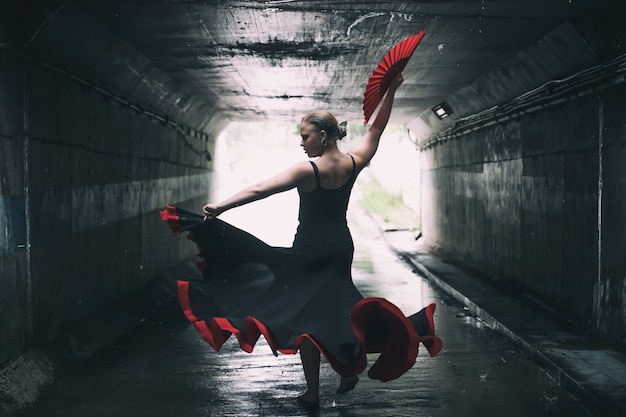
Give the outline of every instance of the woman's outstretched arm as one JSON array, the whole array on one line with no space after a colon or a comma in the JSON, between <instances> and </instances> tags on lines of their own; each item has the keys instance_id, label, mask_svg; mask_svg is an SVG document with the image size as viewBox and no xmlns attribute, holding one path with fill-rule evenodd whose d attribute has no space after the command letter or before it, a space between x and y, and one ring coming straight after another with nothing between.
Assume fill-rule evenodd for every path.
<instances>
[{"instance_id":1,"label":"woman's outstretched arm","mask_svg":"<svg viewBox=\"0 0 626 417\"><path fill-rule=\"evenodd\" d=\"M380 138L389 120L392 108L396 90L404 82L403 74L399 73L391 82L388 90L381 106L368 132L364 135L363 140L348 152L354 156L359 167L365 166L372 159L376 152L379 144Z\"/></svg>"},{"instance_id":2,"label":"woman's outstretched arm","mask_svg":"<svg viewBox=\"0 0 626 417\"><path fill-rule=\"evenodd\" d=\"M213 218L227 210L250 203L254 201L260 200L277 193L286 191L296 187L309 175L311 175L311 165L307 162L303 162L295 165L275 176L245 188L226 199L218 203L211 203L207 204L203 207L203 211L208 218Z\"/></svg>"}]
</instances>

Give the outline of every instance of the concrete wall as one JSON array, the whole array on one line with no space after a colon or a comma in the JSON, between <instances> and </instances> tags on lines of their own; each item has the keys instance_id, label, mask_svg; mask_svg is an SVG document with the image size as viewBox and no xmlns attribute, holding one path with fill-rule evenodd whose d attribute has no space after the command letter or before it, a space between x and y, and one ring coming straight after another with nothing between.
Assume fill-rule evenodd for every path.
<instances>
[{"instance_id":1,"label":"concrete wall","mask_svg":"<svg viewBox=\"0 0 626 417\"><path fill-rule=\"evenodd\" d=\"M626 240L625 195L626 107L624 100L625 87L621 86L543 110L432 145L422 151L422 222L424 235L432 247L464 261L496 280L531 293L584 324L594 325L611 336L626 340Z\"/></svg>"},{"instance_id":2,"label":"concrete wall","mask_svg":"<svg viewBox=\"0 0 626 417\"><path fill-rule=\"evenodd\" d=\"M4 15L0 43L0 221L0 368L17 361L20 356L57 339L76 324L112 307L116 302L140 289L156 276L195 254L195 248L182 238L174 238L157 214L165 205L174 203L197 211L208 197L212 167L207 152L212 152L215 139L226 122L215 122L216 115L203 112L204 105L189 99L182 102L183 88L170 82L144 58L93 22L78 10L63 10L52 23L39 29L39 36L24 43L19 23L9 24L11 16ZM76 19L73 32L68 29L62 13L70 20ZM59 34L74 39L68 45L58 41ZM142 63L141 67L129 65L129 61ZM79 31L88 27L90 36Z\"/></svg>"}]
</instances>

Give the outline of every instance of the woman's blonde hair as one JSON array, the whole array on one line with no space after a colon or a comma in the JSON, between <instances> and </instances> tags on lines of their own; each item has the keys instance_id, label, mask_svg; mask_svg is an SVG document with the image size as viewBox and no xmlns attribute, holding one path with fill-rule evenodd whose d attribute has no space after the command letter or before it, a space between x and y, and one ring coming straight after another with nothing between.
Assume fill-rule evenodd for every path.
<instances>
[{"instance_id":1,"label":"woman's blonde hair","mask_svg":"<svg viewBox=\"0 0 626 417\"><path fill-rule=\"evenodd\" d=\"M323 130L326 131L329 140L339 140L347 135L346 124L345 122L339 123L333 114L328 111L322 110L314 110L305 115L302 120L302 123L308 123L314 126L319 131Z\"/></svg>"}]
</instances>

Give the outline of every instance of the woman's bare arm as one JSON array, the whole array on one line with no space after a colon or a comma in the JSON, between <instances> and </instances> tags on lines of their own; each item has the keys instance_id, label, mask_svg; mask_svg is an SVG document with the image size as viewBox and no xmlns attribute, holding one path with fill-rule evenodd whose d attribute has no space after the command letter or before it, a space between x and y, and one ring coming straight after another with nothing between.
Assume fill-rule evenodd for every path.
<instances>
[{"instance_id":1,"label":"woman's bare arm","mask_svg":"<svg viewBox=\"0 0 626 417\"><path fill-rule=\"evenodd\" d=\"M218 203L212 203L206 204L203 208L205 215L210 218L216 217L220 214L227 210L259 200L263 199L274 194L286 191L296 187L309 175L311 175L311 165L307 162L302 162L291 167L275 176L245 188L228 198Z\"/></svg>"},{"instance_id":2,"label":"woman's bare arm","mask_svg":"<svg viewBox=\"0 0 626 417\"><path fill-rule=\"evenodd\" d=\"M381 106L370 128L364 136L362 141L353 148L349 153L354 156L359 167L365 166L373 157L377 150L381 136L389 120L397 88L401 85L404 80L402 73L399 73L392 81Z\"/></svg>"}]
</instances>

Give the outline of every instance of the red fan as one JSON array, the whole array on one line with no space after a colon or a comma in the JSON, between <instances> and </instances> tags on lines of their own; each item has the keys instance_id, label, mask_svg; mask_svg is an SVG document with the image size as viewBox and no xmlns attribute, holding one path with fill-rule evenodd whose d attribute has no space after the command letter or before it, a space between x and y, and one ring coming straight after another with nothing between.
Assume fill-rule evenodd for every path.
<instances>
[{"instance_id":1,"label":"red fan","mask_svg":"<svg viewBox=\"0 0 626 417\"><path fill-rule=\"evenodd\" d=\"M405 39L397 44L385 55L371 75L367 84L363 100L364 120L364 124L368 123L369 119L373 113L388 89L392 79L400 72L404 70L415 49L426 32L421 31L420 32Z\"/></svg>"}]
</instances>

